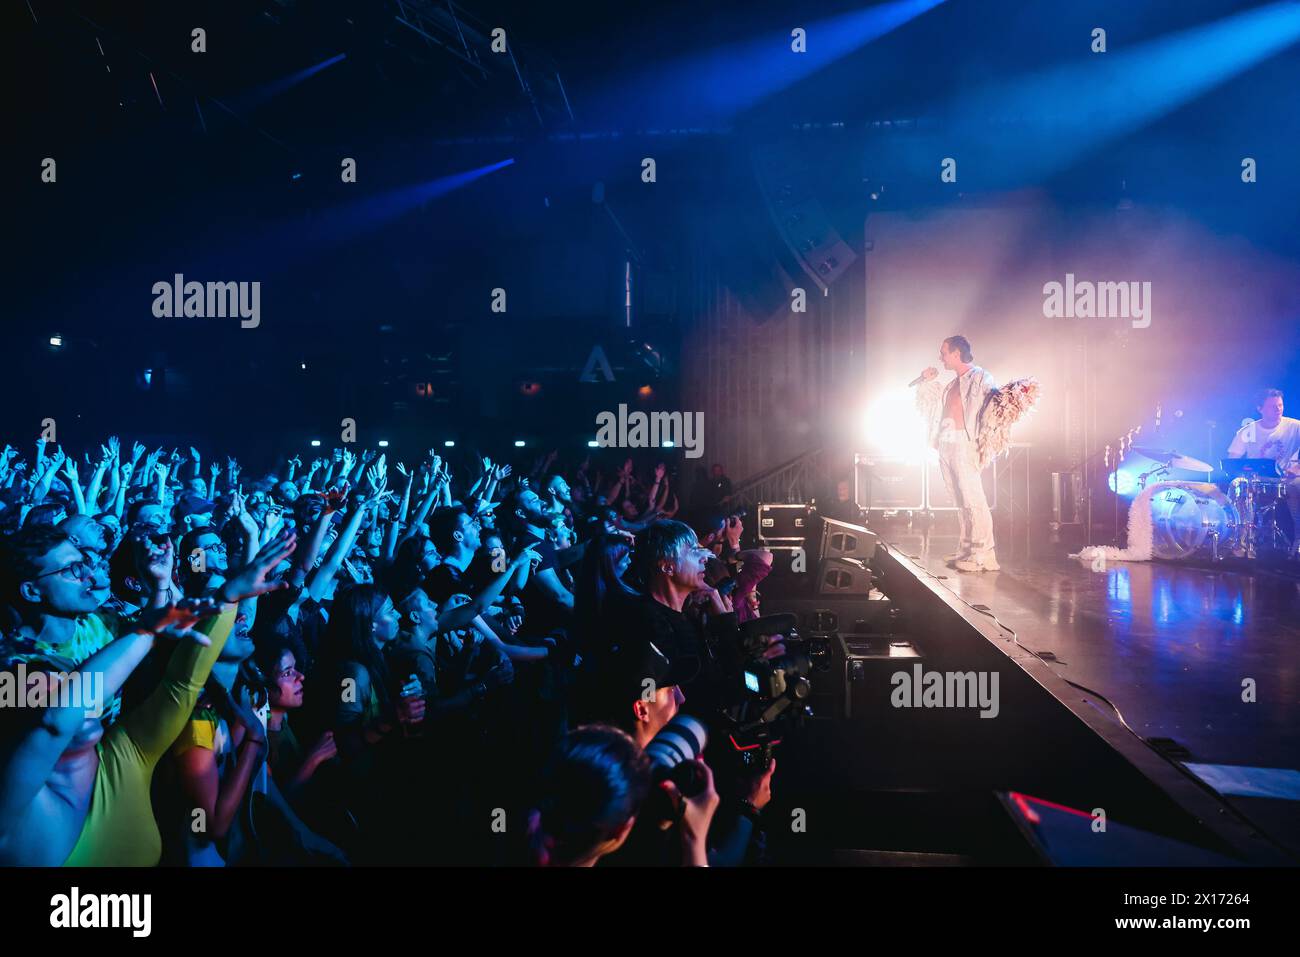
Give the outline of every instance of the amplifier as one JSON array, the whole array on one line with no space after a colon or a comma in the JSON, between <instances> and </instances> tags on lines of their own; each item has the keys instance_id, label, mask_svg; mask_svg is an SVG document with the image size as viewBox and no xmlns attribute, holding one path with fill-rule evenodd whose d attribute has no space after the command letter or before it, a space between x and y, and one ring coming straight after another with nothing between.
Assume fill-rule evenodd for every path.
<instances>
[{"instance_id":1,"label":"amplifier","mask_svg":"<svg viewBox=\"0 0 1300 957\"><path fill-rule=\"evenodd\" d=\"M812 529L811 507L805 504L759 504L757 509L758 519L757 535L759 542L766 547L777 546L804 546Z\"/></svg>"},{"instance_id":2,"label":"amplifier","mask_svg":"<svg viewBox=\"0 0 1300 957\"><path fill-rule=\"evenodd\" d=\"M855 458L855 500L859 507L870 510L898 510L919 511L925 507L924 480L924 465L919 462L911 462L896 458L857 454Z\"/></svg>"}]
</instances>

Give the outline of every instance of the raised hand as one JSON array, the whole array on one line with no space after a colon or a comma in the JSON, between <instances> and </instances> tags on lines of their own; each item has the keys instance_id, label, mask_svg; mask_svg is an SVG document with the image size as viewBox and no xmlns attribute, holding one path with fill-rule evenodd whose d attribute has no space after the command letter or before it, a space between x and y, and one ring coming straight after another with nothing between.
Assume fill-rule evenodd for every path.
<instances>
[{"instance_id":1,"label":"raised hand","mask_svg":"<svg viewBox=\"0 0 1300 957\"><path fill-rule=\"evenodd\" d=\"M67 457L64 466L63 476L67 479L69 485L78 484L78 468L74 459Z\"/></svg>"},{"instance_id":2,"label":"raised hand","mask_svg":"<svg viewBox=\"0 0 1300 957\"><path fill-rule=\"evenodd\" d=\"M173 546L169 539L164 539L162 545L146 539L145 543L146 549L144 574L153 584L156 590L160 591L171 584L174 558Z\"/></svg>"},{"instance_id":3,"label":"raised hand","mask_svg":"<svg viewBox=\"0 0 1300 957\"><path fill-rule=\"evenodd\" d=\"M411 478L411 474L403 462L397 462L395 468L401 475L409 480Z\"/></svg>"},{"instance_id":4,"label":"raised hand","mask_svg":"<svg viewBox=\"0 0 1300 957\"><path fill-rule=\"evenodd\" d=\"M238 521L249 539L255 541L259 532L256 521L246 507L246 499L241 490L236 491L233 495L230 513L233 518Z\"/></svg>"},{"instance_id":5,"label":"raised hand","mask_svg":"<svg viewBox=\"0 0 1300 957\"><path fill-rule=\"evenodd\" d=\"M142 444L138 442L133 443L132 456L132 462L137 463L144 455L146 451L146 447Z\"/></svg>"},{"instance_id":6,"label":"raised hand","mask_svg":"<svg viewBox=\"0 0 1300 957\"><path fill-rule=\"evenodd\" d=\"M120 459L120 441L119 437L114 435L109 437L107 441L107 447L109 452L114 459Z\"/></svg>"},{"instance_id":7,"label":"raised hand","mask_svg":"<svg viewBox=\"0 0 1300 957\"><path fill-rule=\"evenodd\" d=\"M211 599L191 598L159 608L147 608L142 610L135 623L135 630L176 639L189 638L204 646L211 646L211 640L202 633L192 632L192 628L200 621L219 612L220 606Z\"/></svg>"},{"instance_id":8,"label":"raised hand","mask_svg":"<svg viewBox=\"0 0 1300 957\"><path fill-rule=\"evenodd\" d=\"M345 507L349 491L349 485L345 480L340 486L332 487L327 491L320 493L324 501L324 513L327 514L341 510Z\"/></svg>"},{"instance_id":9,"label":"raised hand","mask_svg":"<svg viewBox=\"0 0 1300 957\"><path fill-rule=\"evenodd\" d=\"M275 581L270 578L277 566L293 552L296 546L296 537L290 530L281 530L262 547L249 564L236 571L223 584L218 593L219 600L226 603L233 603L287 587L287 582Z\"/></svg>"},{"instance_id":10,"label":"raised hand","mask_svg":"<svg viewBox=\"0 0 1300 957\"><path fill-rule=\"evenodd\" d=\"M512 474L512 465L507 464L496 467L496 478L498 482L505 479Z\"/></svg>"}]
</instances>

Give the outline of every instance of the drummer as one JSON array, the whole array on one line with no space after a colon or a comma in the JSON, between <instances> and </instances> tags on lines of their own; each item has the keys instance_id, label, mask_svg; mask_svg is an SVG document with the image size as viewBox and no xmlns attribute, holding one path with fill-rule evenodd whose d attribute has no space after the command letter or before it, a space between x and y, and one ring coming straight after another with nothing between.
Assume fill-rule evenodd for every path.
<instances>
[{"instance_id":1,"label":"drummer","mask_svg":"<svg viewBox=\"0 0 1300 957\"><path fill-rule=\"evenodd\" d=\"M1291 555L1292 559L1300 559L1300 464L1296 461L1300 452L1300 420L1284 416L1284 399L1280 389L1270 388L1261 392L1257 406L1261 418L1246 423L1234 436L1227 453L1229 458L1268 458L1276 460L1279 468L1289 479L1286 488L1286 497L1293 524L1293 544Z\"/></svg>"}]
</instances>

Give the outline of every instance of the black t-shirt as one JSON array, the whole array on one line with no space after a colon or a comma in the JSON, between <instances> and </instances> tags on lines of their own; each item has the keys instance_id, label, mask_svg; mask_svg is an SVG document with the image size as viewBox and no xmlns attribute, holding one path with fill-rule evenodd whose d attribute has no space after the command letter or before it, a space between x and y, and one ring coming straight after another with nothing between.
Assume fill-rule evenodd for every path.
<instances>
[{"instance_id":1,"label":"black t-shirt","mask_svg":"<svg viewBox=\"0 0 1300 957\"><path fill-rule=\"evenodd\" d=\"M699 663L699 675L682 689L686 697L684 711L698 715L711 715L729 695L726 686L736 680L740 670L741 658L737 619L734 612L710 618L706 626L701 626L684 614L645 596L613 596L602 613L600 641L605 644L624 641L648 641L670 659L693 659Z\"/></svg>"},{"instance_id":2,"label":"black t-shirt","mask_svg":"<svg viewBox=\"0 0 1300 957\"><path fill-rule=\"evenodd\" d=\"M451 596L457 594L471 594L473 589L473 581L468 571L464 571L453 565L442 562L427 574L422 586L430 598L438 605L440 611Z\"/></svg>"},{"instance_id":3,"label":"black t-shirt","mask_svg":"<svg viewBox=\"0 0 1300 957\"><path fill-rule=\"evenodd\" d=\"M556 630L569 627L572 623L572 613L559 603L537 580L538 575L548 570L555 570L557 550L553 543L526 532L518 539L517 546L521 548L531 545L542 561L530 573L521 597L524 604L525 613L524 634L530 637L546 636Z\"/></svg>"}]
</instances>

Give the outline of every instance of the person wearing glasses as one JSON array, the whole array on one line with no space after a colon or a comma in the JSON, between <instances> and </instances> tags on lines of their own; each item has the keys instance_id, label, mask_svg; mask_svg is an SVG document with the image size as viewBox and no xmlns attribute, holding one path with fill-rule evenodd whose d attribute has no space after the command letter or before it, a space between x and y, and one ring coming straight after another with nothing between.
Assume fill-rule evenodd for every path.
<instances>
[{"instance_id":1,"label":"person wearing glasses","mask_svg":"<svg viewBox=\"0 0 1300 957\"><path fill-rule=\"evenodd\" d=\"M0 709L0 739L7 743L0 755L0 865L58 866L154 866L161 856L161 838L153 815L150 793L154 768L185 723L232 626L235 602L277 587L267 578L271 570L296 545L292 536L282 535L266 546L255 561L225 583L213 601L146 610L123 637L114 640L78 666L48 657L44 664L22 662L29 676L42 675L53 696L46 707ZM61 612L48 618L72 618L93 602L94 567L68 551L66 539L47 549L17 536L0 547L0 588L8 601ZM83 685L97 675L102 682L102 697L113 696L153 647L156 634L183 635L153 693L106 732L99 711L63 699L60 689L70 686L74 667ZM0 648L0 669L14 670L14 656Z\"/></svg>"},{"instance_id":2,"label":"person wearing glasses","mask_svg":"<svg viewBox=\"0 0 1300 957\"><path fill-rule=\"evenodd\" d=\"M11 642L22 644L31 654L50 654L78 665L113 641L116 635L96 613L108 594L95 586L96 559L78 547L65 533L49 527L26 528L4 541L0 549L0 600L3 604L5 634Z\"/></svg>"},{"instance_id":3,"label":"person wearing glasses","mask_svg":"<svg viewBox=\"0 0 1300 957\"><path fill-rule=\"evenodd\" d=\"M178 549L179 557L178 566L180 583L186 597L197 597L206 590L222 583L228 570L228 547L216 529L209 525L194 530L183 536Z\"/></svg>"}]
</instances>

